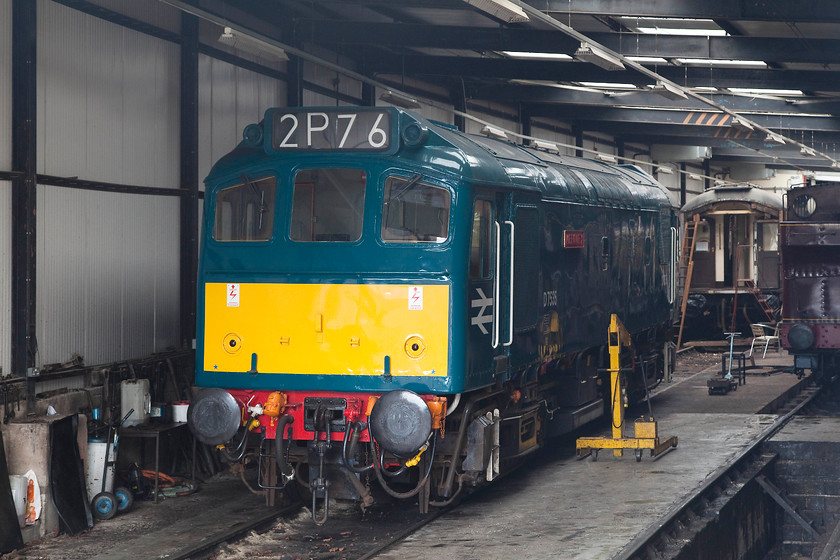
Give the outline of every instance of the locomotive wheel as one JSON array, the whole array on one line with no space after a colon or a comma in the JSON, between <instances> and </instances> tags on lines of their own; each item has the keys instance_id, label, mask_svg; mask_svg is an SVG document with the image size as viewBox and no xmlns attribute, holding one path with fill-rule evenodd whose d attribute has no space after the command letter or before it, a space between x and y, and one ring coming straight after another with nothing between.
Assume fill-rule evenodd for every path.
<instances>
[{"instance_id":1,"label":"locomotive wheel","mask_svg":"<svg viewBox=\"0 0 840 560\"><path fill-rule=\"evenodd\" d=\"M114 489L114 494L117 500L117 509L119 513L125 513L131 510L134 504L134 496L130 489L123 487L118 487Z\"/></svg>"},{"instance_id":2,"label":"locomotive wheel","mask_svg":"<svg viewBox=\"0 0 840 560\"><path fill-rule=\"evenodd\" d=\"M115 495L109 492L103 492L96 495L93 499L91 504L94 517L100 520L106 520L111 519L116 515L118 508L118 501Z\"/></svg>"}]
</instances>

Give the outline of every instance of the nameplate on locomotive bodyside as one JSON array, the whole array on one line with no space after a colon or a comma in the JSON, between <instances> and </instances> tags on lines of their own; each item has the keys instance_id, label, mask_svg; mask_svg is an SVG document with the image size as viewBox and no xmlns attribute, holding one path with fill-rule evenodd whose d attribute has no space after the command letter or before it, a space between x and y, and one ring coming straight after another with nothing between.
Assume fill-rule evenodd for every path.
<instances>
[{"instance_id":1,"label":"nameplate on locomotive bodyside","mask_svg":"<svg viewBox=\"0 0 840 560\"><path fill-rule=\"evenodd\" d=\"M583 248L585 245L585 232L578 230L564 230L564 248Z\"/></svg>"}]
</instances>

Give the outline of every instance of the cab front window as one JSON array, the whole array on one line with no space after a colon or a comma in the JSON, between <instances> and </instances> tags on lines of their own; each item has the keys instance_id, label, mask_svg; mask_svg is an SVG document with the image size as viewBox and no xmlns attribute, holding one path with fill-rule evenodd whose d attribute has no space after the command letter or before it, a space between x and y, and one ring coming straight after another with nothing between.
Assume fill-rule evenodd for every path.
<instances>
[{"instance_id":1,"label":"cab front window","mask_svg":"<svg viewBox=\"0 0 840 560\"><path fill-rule=\"evenodd\" d=\"M273 229L276 183L274 176L253 180L243 176L241 183L222 189L216 196L213 236L216 241L265 241L271 238Z\"/></svg>"},{"instance_id":2,"label":"cab front window","mask_svg":"<svg viewBox=\"0 0 840 560\"><path fill-rule=\"evenodd\" d=\"M295 176L290 234L292 240L302 242L353 242L359 240L362 232L366 179L366 173L360 169L344 168L318 168L298 171Z\"/></svg>"},{"instance_id":3,"label":"cab front window","mask_svg":"<svg viewBox=\"0 0 840 560\"><path fill-rule=\"evenodd\" d=\"M411 177L390 176L385 183L385 192L383 208L381 235L383 241L393 243L444 243L449 236L449 219L451 200L451 193L446 189L430 185L422 181L422 176L418 174Z\"/></svg>"}]
</instances>

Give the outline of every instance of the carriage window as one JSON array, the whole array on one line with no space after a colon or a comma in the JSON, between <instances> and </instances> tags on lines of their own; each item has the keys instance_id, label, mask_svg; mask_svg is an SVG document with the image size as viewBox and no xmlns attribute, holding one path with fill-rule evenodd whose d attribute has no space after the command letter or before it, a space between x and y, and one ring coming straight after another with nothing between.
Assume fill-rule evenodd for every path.
<instances>
[{"instance_id":1,"label":"carriage window","mask_svg":"<svg viewBox=\"0 0 840 560\"><path fill-rule=\"evenodd\" d=\"M492 232L492 207L490 201L484 200L476 200L474 210L470 258L470 278L476 280L490 278L492 269L491 256Z\"/></svg>"},{"instance_id":2,"label":"carriage window","mask_svg":"<svg viewBox=\"0 0 840 560\"><path fill-rule=\"evenodd\" d=\"M366 177L366 173L358 169L336 168L320 168L299 171L295 176L291 218L290 237L293 241L312 242L353 242L360 239L362 230Z\"/></svg>"},{"instance_id":3,"label":"carriage window","mask_svg":"<svg viewBox=\"0 0 840 560\"><path fill-rule=\"evenodd\" d=\"M220 190L216 197L215 216L213 236L216 241L265 241L272 237L276 180L273 176L251 181L245 176L242 183Z\"/></svg>"},{"instance_id":4,"label":"carriage window","mask_svg":"<svg viewBox=\"0 0 840 560\"><path fill-rule=\"evenodd\" d=\"M769 222L765 223L761 223L759 250L764 251L778 251L779 230L779 226L778 222Z\"/></svg>"},{"instance_id":5,"label":"carriage window","mask_svg":"<svg viewBox=\"0 0 840 560\"><path fill-rule=\"evenodd\" d=\"M420 182L421 176L417 174L410 178L393 176L386 180L381 234L383 242L412 243L422 242L443 243L448 236L451 195L448 190Z\"/></svg>"},{"instance_id":6,"label":"carriage window","mask_svg":"<svg viewBox=\"0 0 840 560\"><path fill-rule=\"evenodd\" d=\"M711 237L711 230L708 222L702 221L696 225L695 244L695 251L700 252L709 252L712 248L710 241Z\"/></svg>"}]
</instances>

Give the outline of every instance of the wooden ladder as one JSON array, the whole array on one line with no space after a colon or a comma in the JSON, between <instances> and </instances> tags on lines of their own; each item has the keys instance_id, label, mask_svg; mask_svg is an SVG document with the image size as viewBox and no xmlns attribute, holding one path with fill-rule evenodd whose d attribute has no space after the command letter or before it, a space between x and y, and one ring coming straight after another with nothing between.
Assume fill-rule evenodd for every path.
<instances>
[{"instance_id":1,"label":"wooden ladder","mask_svg":"<svg viewBox=\"0 0 840 560\"><path fill-rule=\"evenodd\" d=\"M743 279L742 281L755 298L763 310L765 314L771 323L775 325L776 321L774 311L767 301L760 289L752 279Z\"/></svg>"},{"instance_id":2,"label":"wooden ladder","mask_svg":"<svg viewBox=\"0 0 840 560\"><path fill-rule=\"evenodd\" d=\"M695 214L692 220L684 222L679 265L678 286L681 292L680 318L677 345L678 350L681 346L685 319L685 315L694 263L693 258L695 249L696 229L700 222L700 216Z\"/></svg>"}]
</instances>

